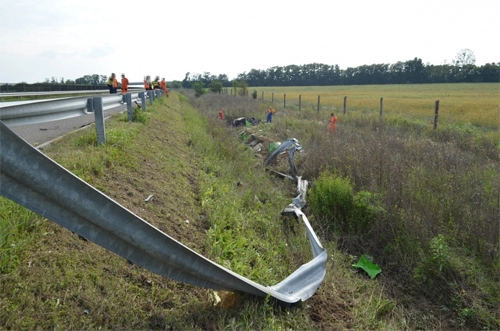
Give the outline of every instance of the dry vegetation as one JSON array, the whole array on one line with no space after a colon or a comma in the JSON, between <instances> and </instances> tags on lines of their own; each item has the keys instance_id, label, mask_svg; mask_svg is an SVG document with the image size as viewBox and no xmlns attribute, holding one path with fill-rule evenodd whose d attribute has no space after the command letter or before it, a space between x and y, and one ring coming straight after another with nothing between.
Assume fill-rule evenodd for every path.
<instances>
[{"instance_id":1,"label":"dry vegetation","mask_svg":"<svg viewBox=\"0 0 500 331\"><path fill-rule=\"evenodd\" d=\"M384 93L376 98L373 107L348 108L346 116L339 111L345 90L337 91L340 100L329 108L322 95L322 111L275 106L278 110L272 123L235 129L217 120L217 111L223 107L228 120L243 116L264 119L269 102L225 95L206 95L195 99L188 91L184 92L198 111L191 108L183 94L176 93L155 103L145 125L125 122L118 118L107 122L108 145L96 148L91 131L83 131L44 151L70 170L170 235L220 264L265 285L276 283L310 258L310 248L301 226L293 219L282 219L277 213L295 195L293 183L274 178L262 167L262 154L255 155L238 140L243 130L277 141L296 137L305 149L295 157L298 172L311 181L320 180L320 175L344 178L355 192L366 191L373 195L377 207L375 216L363 231L347 231L335 226L338 219L305 209L329 255L325 280L315 295L304 303L293 307L281 307L270 300L219 292L222 303L215 307L213 291L180 284L136 267L99 247L1 198L0 275L0 329L95 329L99 328L213 330L395 329L496 329L500 327L499 251L500 179L499 139L493 126L451 120L432 131L433 96L427 89L420 92L431 101L429 116L398 106L398 111L380 121L378 117L378 97L385 96L388 113L392 112L388 103L404 87L395 87L381 91L382 87L348 87L354 92L372 94ZM384 271L374 280L349 268L361 254L370 254ZM327 135L328 117L333 108L339 118L339 127L334 137ZM148 194L156 194L152 204L143 203ZM486 122L494 123L499 114L493 111ZM310 91L316 102L318 90ZM460 87L450 85L449 94Z\"/></svg>"}]
</instances>

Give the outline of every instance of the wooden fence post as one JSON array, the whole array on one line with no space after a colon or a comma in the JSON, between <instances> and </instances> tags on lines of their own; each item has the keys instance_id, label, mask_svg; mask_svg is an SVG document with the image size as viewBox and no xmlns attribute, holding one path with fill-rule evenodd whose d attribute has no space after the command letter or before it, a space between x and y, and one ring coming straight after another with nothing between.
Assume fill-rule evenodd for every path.
<instances>
[{"instance_id":1,"label":"wooden fence post","mask_svg":"<svg viewBox=\"0 0 500 331\"><path fill-rule=\"evenodd\" d=\"M320 109L320 95L318 95L317 110L319 113Z\"/></svg>"},{"instance_id":2,"label":"wooden fence post","mask_svg":"<svg viewBox=\"0 0 500 331\"><path fill-rule=\"evenodd\" d=\"M274 103L274 92L272 92L272 103Z\"/></svg>"},{"instance_id":3,"label":"wooden fence post","mask_svg":"<svg viewBox=\"0 0 500 331\"><path fill-rule=\"evenodd\" d=\"M344 96L343 112L345 114L346 114L347 102L347 96Z\"/></svg>"},{"instance_id":4,"label":"wooden fence post","mask_svg":"<svg viewBox=\"0 0 500 331\"><path fill-rule=\"evenodd\" d=\"M436 100L435 102L435 106L434 123L434 130L438 129L437 128L438 117L439 105L439 100Z\"/></svg>"},{"instance_id":5,"label":"wooden fence post","mask_svg":"<svg viewBox=\"0 0 500 331\"><path fill-rule=\"evenodd\" d=\"M286 93L284 93L284 108L286 108Z\"/></svg>"},{"instance_id":6,"label":"wooden fence post","mask_svg":"<svg viewBox=\"0 0 500 331\"><path fill-rule=\"evenodd\" d=\"M301 95L299 95L299 112L301 109Z\"/></svg>"},{"instance_id":7,"label":"wooden fence post","mask_svg":"<svg viewBox=\"0 0 500 331\"><path fill-rule=\"evenodd\" d=\"M381 97L380 100L380 120L382 119L383 107L383 97Z\"/></svg>"},{"instance_id":8,"label":"wooden fence post","mask_svg":"<svg viewBox=\"0 0 500 331\"><path fill-rule=\"evenodd\" d=\"M264 101L264 91L262 91L262 101Z\"/></svg>"}]
</instances>

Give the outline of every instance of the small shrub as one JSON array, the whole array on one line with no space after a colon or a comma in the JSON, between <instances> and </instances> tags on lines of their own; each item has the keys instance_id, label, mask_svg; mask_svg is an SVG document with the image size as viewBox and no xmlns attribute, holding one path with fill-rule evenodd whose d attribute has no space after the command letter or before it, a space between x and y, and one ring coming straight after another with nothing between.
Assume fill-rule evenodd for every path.
<instances>
[{"instance_id":1,"label":"small shrub","mask_svg":"<svg viewBox=\"0 0 500 331\"><path fill-rule=\"evenodd\" d=\"M257 92L255 89L252 93L252 97L255 101L257 98Z\"/></svg>"},{"instance_id":2,"label":"small shrub","mask_svg":"<svg viewBox=\"0 0 500 331\"><path fill-rule=\"evenodd\" d=\"M451 270L450 254L450 250L446 241L443 235L439 234L438 236L431 239L428 252L419 265L414 269L414 276L416 280L422 283L434 283L439 280L448 278L446 276L447 272Z\"/></svg>"},{"instance_id":3,"label":"small shrub","mask_svg":"<svg viewBox=\"0 0 500 331\"><path fill-rule=\"evenodd\" d=\"M133 109L133 122L137 122L139 123L146 124L147 118L146 112L142 111L142 109L138 107Z\"/></svg>"},{"instance_id":4,"label":"small shrub","mask_svg":"<svg viewBox=\"0 0 500 331\"><path fill-rule=\"evenodd\" d=\"M379 206L377 195L371 193L366 191L361 191L355 194L352 186L348 178L342 178L330 173L325 172L315 181L308 198L312 210L314 214L327 221L328 225L333 231L354 234L362 234L368 231L376 214L384 210Z\"/></svg>"},{"instance_id":5,"label":"small shrub","mask_svg":"<svg viewBox=\"0 0 500 331\"><path fill-rule=\"evenodd\" d=\"M206 92L206 90L204 88L204 84L201 82L196 82L193 84L193 88L195 91L195 97L199 97L205 94Z\"/></svg>"}]
</instances>

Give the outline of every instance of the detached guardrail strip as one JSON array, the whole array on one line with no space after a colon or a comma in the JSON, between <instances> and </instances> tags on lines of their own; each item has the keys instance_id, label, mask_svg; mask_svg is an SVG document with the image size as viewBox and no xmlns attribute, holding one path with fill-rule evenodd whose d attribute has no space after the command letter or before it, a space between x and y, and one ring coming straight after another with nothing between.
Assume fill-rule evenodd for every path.
<instances>
[{"instance_id":1,"label":"detached guardrail strip","mask_svg":"<svg viewBox=\"0 0 500 331\"><path fill-rule=\"evenodd\" d=\"M281 212L286 213L293 213L304 222L312 248L313 259L299 268L283 281L273 286L264 286L235 273L211 261L172 238L83 181L50 159L12 132L4 123L0 122L0 181L0 194L54 222L86 238L130 261L151 271L172 279L197 286L219 290L239 291L263 297L270 295L282 302L291 303L305 300L314 294L324 278L325 272L326 252L321 245L306 217L300 209L302 204L293 202ZM293 201L305 201L306 182L297 176L299 196ZM290 147L297 144L286 144Z\"/></svg>"}]
</instances>

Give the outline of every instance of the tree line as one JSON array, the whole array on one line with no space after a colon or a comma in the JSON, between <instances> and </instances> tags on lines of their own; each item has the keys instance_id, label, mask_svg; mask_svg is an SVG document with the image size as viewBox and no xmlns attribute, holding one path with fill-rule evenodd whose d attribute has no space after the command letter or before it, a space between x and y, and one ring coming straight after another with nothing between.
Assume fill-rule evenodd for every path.
<instances>
[{"instance_id":1,"label":"tree line","mask_svg":"<svg viewBox=\"0 0 500 331\"><path fill-rule=\"evenodd\" d=\"M419 57L412 60L390 64L380 64L364 65L352 68L340 69L338 65L331 65L316 63L300 65L275 66L264 70L252 69L237 76L237 81L245 81L248 86L313 86L346 85L391 84L453 83L466 82L500 82L500 63L490 63L480 66L473 64L459 64L425 65ZM183 82L177 82L177 87L192 88L194 83L201 83L212 90L219 85L226 87L234 86L233 82L228 80L226 75L215 76L207 73L190 76L188 72Z\"/></svg>"},{"instance_id":2,"label":"tree line","mask_svg":"<svg viewBox=\"0 0 500 331\"><path fill-rule=\"evenodd\" d=\"M463 82L500 82L500 62L476 66L474 52L468 49L461 49L451 64L432 65L423 63L422 59L416 58L404 62L399 61L393 64L374 64L340 69L338 65L331 65L319 63L300 65L275 66L264 70L254 69L237 75L236 80L230 81L226 75L213 75L208 72L192 75L188 72L182 82L174 81L172 87L179 87L190 88L201 85L210 89L215 92L219 91L223 87L231 87L243 82L248 86L312 86L345 85L392 84L454 83Z\"/></svg>"}]
</instances>

